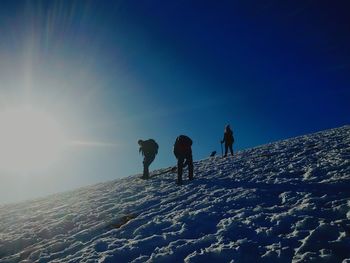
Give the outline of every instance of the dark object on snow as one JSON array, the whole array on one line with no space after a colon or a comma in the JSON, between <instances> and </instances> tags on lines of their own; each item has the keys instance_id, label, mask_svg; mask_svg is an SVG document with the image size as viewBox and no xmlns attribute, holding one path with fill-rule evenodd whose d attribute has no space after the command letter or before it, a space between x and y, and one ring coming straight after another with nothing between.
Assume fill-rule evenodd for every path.
<instances>
[{"instance_id":1,"label":"dark object on snow","mask_svg":"<svg viewBox=\"0 0 350 263\"><path fill-rule=\"evenodd\" d=\"M118 222L111 225L112 228L119 228L124 225L132 219L136 218L136 215L132 214L128 214L128 215L123 216Z\"/></svg>"},{"instance_id":2,"label":"dark object on snow","mask_svg":"<svg viewBox=\"0 0 350 263\"><path fill-rule=\"evenodd\" d=\"M224 132L224 136L222 141L221 142L221 143L225 143L225 153L224 157L228 156L227 155L228 149L230 150L232 157L233 155L233 147L234 140L233 133L230 127L230 125L226 125Z\"/></svg>"},{"instance_id":3,"label":"dark object on snow","mask_svg":"<svg viewBox=\"0 0 350 263\"><path fill-rule=\"evenodd\" d=\"M150 177L150 178L161 175L171 172L176 172L177 167L175 166L171 167L170 167L166 169L160 170L158 170L158 171L151 174Z\"/></svg>"},{"instance_id":4,"label":"dark object on snow","mask_svg":"<svg viewBox=\"0 0 350 263\"><path fill-rule=\"evenodd\" d=\"M189 180L193 180L193 161L191 145L192 147L192 141L188 136L184 135L179 135L176 139L173 150L174 154L177 159L177 171L178 173L177 184L180 185L182 184L182 176L183 168L187 166L188 164L188 172Z\"/></svg>"},{"instance_id":5,"label":"dark object on snow","mask_svg":"<svg viewBox=\"0 0 350 263\"><path fill-rule=\"evenodd\" d=\"M213 151L210 155L210 157L214 157L216 155L216 151Z\"/></svg>"},{"instance_id":6,"label":"dark object on snow","mask_svg":"<svg viewBox=\"0 0 350 263\"><path fill-rule=\"evenodd\" d=\"M149 167L155 158L156 154L158 153L158 149L159 147L157 143L153 139L149 139L145 141L141 140L138 140L138 144L140 145L139 152L144 156L143 163L143 174L142 178L144 179L148 179L149 177Z\"/></svg>"}]
</instances>

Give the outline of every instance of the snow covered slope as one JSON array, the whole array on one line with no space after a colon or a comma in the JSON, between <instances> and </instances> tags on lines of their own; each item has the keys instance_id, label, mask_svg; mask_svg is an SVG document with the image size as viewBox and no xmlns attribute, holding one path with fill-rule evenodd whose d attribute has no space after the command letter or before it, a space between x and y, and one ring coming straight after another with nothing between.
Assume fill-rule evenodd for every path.
<instances>
[{"instance_id":1,"label":"snow covered slope","mask_svg":"<svg viewBox=\"0 0 350 263\"><path fill-rule=\"evenodd\" d=\"M195 180L191 182L185 181L183 186L175 185L176 174L170 171L146 181L138 179L139 175L55 195L42 199L0 207L0 262L209 262L350 262L350 125L340 128L291 139L239 152L235 157L206 159L195 163Z\"/></svg>"}]
</instances>

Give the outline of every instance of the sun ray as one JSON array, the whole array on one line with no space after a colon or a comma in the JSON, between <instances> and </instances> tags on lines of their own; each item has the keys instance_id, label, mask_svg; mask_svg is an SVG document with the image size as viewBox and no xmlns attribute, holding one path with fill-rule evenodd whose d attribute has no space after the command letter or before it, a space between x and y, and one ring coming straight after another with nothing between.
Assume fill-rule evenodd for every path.
<instances>
[{"instance_id":1,"label":"sun ray","mask_svg":"<svg viewBox=\"0 0 350 263\"><path fill-rule=\"evenodd\" d=\"M91 147L117 147L120 145L116 143L107 142L93 141L76 140L74 140L70 142L70 145L73 146Z\"/></svg>"}]
</instances>

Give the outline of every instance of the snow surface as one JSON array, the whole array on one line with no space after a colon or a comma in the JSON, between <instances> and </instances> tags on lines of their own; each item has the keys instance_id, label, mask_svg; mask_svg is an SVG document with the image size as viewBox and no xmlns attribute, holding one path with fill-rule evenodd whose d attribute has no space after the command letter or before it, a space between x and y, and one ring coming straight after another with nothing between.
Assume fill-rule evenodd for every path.
<instances>
[{"instance_id":1,"label":"snow surface","mask_svg":"<svg viewBox=\"0 0 350 263\"><path fill-rule=\"evenodd\" d=\"M278 142L239 152L233 157L224 158L218 157L195 162L195 179L180 186L175 185L176 173L170 172L155 177L147 181L139 179L137 175L31 201L0 207L0 262L190 262L350 262L350 125L340 128Z\"/></svg>"}]
</instances>

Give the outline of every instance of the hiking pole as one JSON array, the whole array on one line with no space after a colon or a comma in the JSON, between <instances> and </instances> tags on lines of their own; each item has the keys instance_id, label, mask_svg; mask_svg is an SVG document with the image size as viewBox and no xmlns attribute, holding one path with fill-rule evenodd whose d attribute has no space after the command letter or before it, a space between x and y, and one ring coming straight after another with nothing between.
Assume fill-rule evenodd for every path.
<instances>
[{"instance_id":1,"label":"hiking pole","mask_svg":"<svg viewBox=\"0 0 350 263\"><path fill-rule=\"evenodd\" d=\"M221 141L220 140L221 148L221 152L223 158L223 146Z\"/></svg>"}]
</instances>

